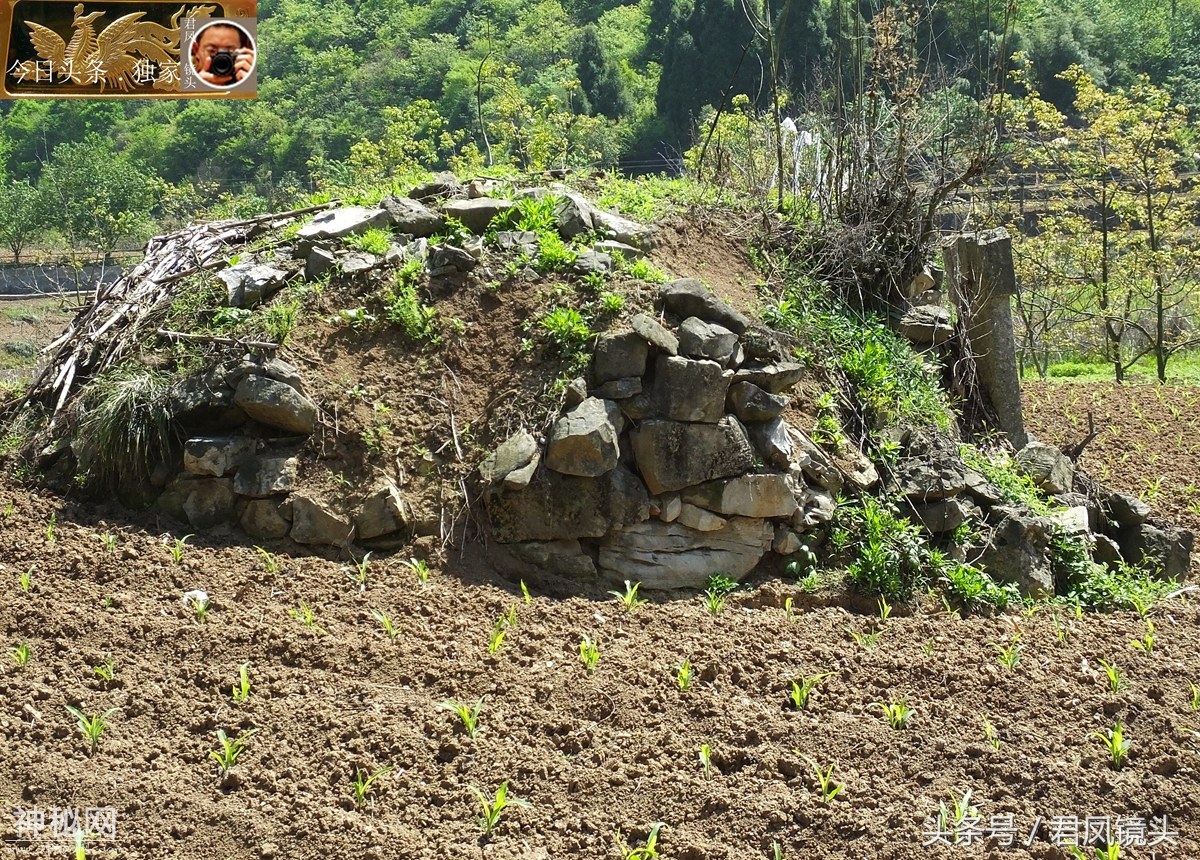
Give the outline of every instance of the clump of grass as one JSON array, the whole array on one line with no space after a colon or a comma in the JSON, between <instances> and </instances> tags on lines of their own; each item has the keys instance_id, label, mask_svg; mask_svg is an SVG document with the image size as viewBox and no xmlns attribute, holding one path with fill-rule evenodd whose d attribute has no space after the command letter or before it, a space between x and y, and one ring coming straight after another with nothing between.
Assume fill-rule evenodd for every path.
<instances>
[{"instance_id":1,"label":"clump of grass","mask_svg":"<svg viewBox=\"0 0 1200 860\"><path fill-rule=\"evenodd\" d=\"M100 738L107 726L107 719L119 709L114 708L89 716L79 709L67 704L66 708L72 716L76 718L77 727L89 744L89 753L94 755L97 749Z\"/></svg>"},{"instance_id":2,"label":"clump of grass","mask_svg":"<svg viewBox=\"0 0 1200 860\"><path fill-rule=\"evenodd\" d=\"M88 481L100 488L114 488L123 482L146 482L153 467L158 463L168 461L177 439L172 428L168 394L171 378L166 374L134 363L116 368L99 376L87 387L76 426L76 438L80 444L80 469Z\"/></svg>"},{"instance_id":3,"label":"clump of grass","mask_svg":"<svg viewBox=\"0 0 1200 860\"><path fill-rule=\"evenodd\" d=\"M355 777L352 781L352 786L355 804L360 807L366 804L368 795L372 792L374 783L383 776L395 770L395 766L387 766L367 775L360 769L356 769Z\"/></svg>"},{"instance_id":4,"label":"clump of grass","mask_svg":"<svg viewBox=\"0 0 1200 860\"><path fill-rule=\"evenodd\" d=\"M811 676L804 677L798 682L792 680L789 698L796 710L802 710L806 708L811 694L819 682L834 673L827 672Z\"/></svg>"},{"instance_id":5,"label":"clump of grass","mask_svg":"<svg viewBox=\"0 0 1200 860\"><path fill-rule=\"evenodd\" d=\"M438 706L438 711L448 711L454 713L459 719L467 736L474 738L478 731L478 722L483 703L482 696L471 706L456 700L448 700L441 702Z\"/></svg>"},{"instance_id":6,"label":"clump of grass","mask_svg":"<svg viewBox=\"0 0 1200 860\"><path fill-rule=\"evenodd\" d=\"M370 228L362 233L347 237L344 241L355 249L379 256L385 254L391 246L392 236L389 231L381 228Z\"/></svg>"}]
</instances>

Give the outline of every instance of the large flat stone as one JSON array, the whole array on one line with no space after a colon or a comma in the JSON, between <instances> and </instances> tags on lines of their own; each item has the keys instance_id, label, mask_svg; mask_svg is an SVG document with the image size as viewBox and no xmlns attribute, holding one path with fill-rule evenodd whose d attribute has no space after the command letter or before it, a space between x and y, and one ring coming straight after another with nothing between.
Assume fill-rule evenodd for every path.
<instances>
[{"instance_id":1,"label":"large flat stone","mask_svg":"<svg viewBox=\"0 0 1200 860\"><path fill-rule=\"evenodd\" d=\"M682 501L725 515L760 518L779 517L789 517L797 510L798 505L786 476L782 474L768 473L741 475L730 479L713 481L685 489L681 494Z\"/></svg>"},{"instance_id":2,"label":"large flat stone","mask_svg":"<svg viewBox=\"0 0 1200 860\"><path fill-rule=\"evenodd\" d=\"M301 494L293 494L290 498L292 513L291 538L301 544L344 546L352 542L354 538L355 527L347 518L336 512L326 502Z\"/></svg>"},{"instance_id":3,"label":"large flat stone","mask_svg":"<svg viewBox=\"0 0 1200 860\"><path fill-rule=\"evenodd\" d=\"M619 456L619 434L625 423L620 410L612 401L591 397L569 411L555 422L548 445L545 461L547 467L563 474L590 477L601 475L615 467Z\"/></svg>"},{"instance_id":4,"label":"large flat stone","mask_svg":"<svg viewBox=\"0 0 1200 860\"><path fill-rule=\"evenodd\" d=\"M649 496L641 480L621 464L613 469L595 478L566 475L544 468L538 470L527 487L517 490L494 487L484 495L493 535L500 542L507 543L601 537L613 528L649 518Z\"/></svg>"},{"instance_id":5,"label":"large flat stone","mask_svg":"<svg viewBox=\"0 0 1200 860\"><path fill-rule=\"evenodd\" d=\"M715 424L690 423L655 419L646 420L630 432L630 439L638 467L651 493L656 494L677 490L714 479L741 474L753 466L754 454L745 430L735 418L727 416Z\"/></svg>"},{"instance_id":6,"label":"large flat stone","mask_svg":"<svg viewBox=\"0 0 1200 860\"><path fill-rule=\"evenodd\" d=\"M598 570L612 579L638 581L646 589L703 588L710 577L717 574L739 580L752 571L772 545L774 530L769 522L759 519L734 517L718 530L703 532L688 528L678 523L665 523L653 520L620 529L600 542Z\"/></svg>"},{"instance_id":7,"label":"large flat stone","mask_svg":"<svg viewBox=\"0 0 1200 860\"><path fill-rule=\"evenodd\" d=\"M238 495L251 498L261 498L290 492L295 487L298 471L298 459L294 457L255 457L248 460L239 471L234 481L234 490Z\"/></svg>"},{"instance_id":8,"label":"large flat stone","mask_svg":"<svg viewBox=\"0 0 1200 860\"><path fill-rule=\"evenodd\" d=\"M185 441L183 463L185 471L197 475L215 477L223 477L234 471L253 453L256 443L255 439L248 437L196 437Z\"/></svg>"},{"instance_id":9,"label":"large flat stone","mask_svg":"<svg viewBox=\"0 0 1200 860\"><path fill-rule=\"evenodd\" d=\"M737 335L741 335L750 324L748 318L717 297L708 287L698 280L686 278L677 280L665 285L660 292L660 298L666 310L682 319L693 317L720 325Z\"/></svg>"},{"instance_id":10,"label":"large flat stone","mask_svg":"<svg viewBox=\"0 0 1200 860\"><path fill-rule=\"evenodd\" d=\"M234 404L240 407L248 417L268 427L296 434L310 434L315 427L317 409L314 403L291 386L264 376L247 376L238 385L233 398Z\"/></svg>"},{"instance_id":11,"label":"large flat stone","mask_svg":"<svg viewBox=\"0 0 1200 860\"><path fill-rule=\"evenodd\" d=\"M660 355L655 363L654 379L650 394L655 415L669 420L693 422L715 423L723 417L726 394L733 373L724 369L716 361L694 360L676 356Z\"/></svg>"}]
</instances>

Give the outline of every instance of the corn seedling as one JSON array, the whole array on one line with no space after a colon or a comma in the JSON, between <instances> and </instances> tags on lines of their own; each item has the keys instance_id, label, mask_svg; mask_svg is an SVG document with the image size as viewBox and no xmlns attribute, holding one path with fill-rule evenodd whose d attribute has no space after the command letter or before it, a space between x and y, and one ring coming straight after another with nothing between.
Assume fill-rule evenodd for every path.
<instances>
[{"instance_id":1,"label":"corn seedling","mask_svg":"<svg viewBox=\"0 0 1200 860\"><path fill-rule=\"evenodd\" d=\"M932 657L935 651L936 639L931 637L922 644L922 654L926 657Z\"/></svg>"},{"instance_id":2,"label":"corn seedling","mask_svg":"<svg viewBox=\"0 0 1200 860\"><path fill-rule=\"evenodd\" d=\"M978 818L978 809L970 804L972 791L968 789L959 797L950 792L949 796L952 802L952 807L947 807L944 801L939 802L938 829L939 833L951 834L956 839L968 820Z\"/></svg>"},{"instance_id":3,"label":"corn seedling","mask_svg":"<svg viewBox=\"0 0 1200 860\"><path fill-rule=\"evenodd\" d=\"M598 643L593 641L589 636L585 635L579 645L579 650L580 658L586 670L590 672L595 669L598 664L600 657L600 653Z\"/></svg>"},{"instance_id":4,"label":"corn seedling","mask_svg":"<svg viewBox=\"0 0 1200 860\"><path fill-rule=\"evenodd\" d=\"M202 624L206 621L211 606L211 602L206 592L199 590L194 590L185 593L183 597L184 604L192 610L196 619L197 623Z\"/></svg>"},{"instance_id":5,"label":"corn seedling","mask_svg":"<svg viewBox=\"0 0 1200 860\"><path fill-rule=\"evenodd\" d=\"M1190 690L1190 704L1193 711L1200 711L1200 686L1193 682L1189 682Z\"/></svg>"},{"instance_id":6,"label":"corn seedling","mask_svg":"<svg viewBox=\"0 0 1200 860\"><path fill-rule=\"evenodd\" d=\"M428 582L430 574L430 570L426 561L422 559L410 558L405 563L416 576L419 583L423 586Z\"/></svg>"},{"instance_id":7,"label":"corn seedling","mask_svg":"<svg viewBox=\"0 0 1200 860\"><path fill-rule=\"evenodd\" d=\"M327 631L316 623L316 619L314 611L308 603L302 600L296 608L288 610L288 614L294 619L311 629L320 634L323 634Z\"/></svg>"},{"instance_id":8,"label":"corn seedling","mask_svg":"<svg viewBox=\"0 0 1200 860\"><path fill-rule=\"evenodd\" d=\"M33 590L33 580L32 576L34 568L35 567L31 566L19 575L18 580L22 592L27 594Z\"/></svg>"},{"instance_id":9,"label":"corn seedling","mask_svg":"<svg viewBox=\"0 0 1200 860\"><path fill-rule=\"evenodd\" d=\"M981 716L981 720L983 725L984 736L986 741L992 749L998 751L1001 744L998 733L986 716Z\"/></svg>"},{"instance_id":10,"label":"corn seedling","mask_svg":"<svg viewBox=\"0 0 1200 860\"><path fill-rule=\"evenodd\" d=\"M1133 641L1130 645L1135 649L1140 650L1146 654L1152 653L1155 640L1154 634L1155 628L1153 623L1148 617L1145 621L1146 627L1145 633L1141 639Z\"/></svg>"},{"instance_id":11,"label":"corn seedling","mask_svg":"<svg viewBox=\"0 0 1200 860\"><path fill-rule=\"evenodd\" d=\"M249 662L245 662L239 666L239 676L238 681L231 688L231 693L234 703L239 704L245 703L248 699L250 693L251 685L248 673Z\"/></svg>"},{"instance_id":12,"label":"corn seedling","mask_svg":"<svg viewBox=\"0 0 1200 860\"><path fill-rule=\"evenodd\" d=\"M834 674L828 672L812 676L802 677L800 681L792 681L789 697L796 710L802 710L806 708L811 694L818 683L824 678Z\"/></svg>"},{"instance_id":13,"label":"corn seedling","mask_svg":"<svg viewBox=\"0 0 1200 860\"><path fill-rule=\"evenodd\" d=\"M790 623L796 621L798 617L794 605L794 599L790 596L785 599L784 604L785 618Z\"/></svg>"},{"instance_id":14,"label":"corn seedling","mask_svg":"<svg viewBox=\"0 0 1200 860\"><path fill-rule=\"evenodd\" d=\"M494 655L501 649L509 628L506 618L502 616L497 621L493 627L488 641L487 650L489 655Z\"/></svg>"},{"instance_id":15,"label":"corn seedling","mask_svg":"<svg viewBox=\"0 0 1200 860\"><path fill-rule=\"evenodd\" d=\"M811 762L816 777L820 795L822 802L827 804L833 801L844 789L844 785L834 781L832 775L835 768L835 763L831 763L824 771L816 762Z\"/></svg>"},{"instance_id":16,"label":"corn seedling","mask_svg":"<svg viewBox=\"0 0 1200 860\"><path fill-rule=\"evenodd\" d=\"M116 674L115 663L110 656L101 664L93 667L93 671L104 683L109 684L115 680Z\"/></svg>"},{"instance_id":17,"label":"corn seedling","mask_svg":"<svg viewBox=\"0 0 1200 860\"><path fill-rule=\"evenodd\" d=\"M773 841L772 846L772 856L773 860L784 860L784 852L782 847L777 841Z\"/></svg>"},{"instance_id":18,"label":"corn seedling","mask_svg":"<svg viewBox=\"0 0 1200 860\"><path fill-rule=\"evenodd\" d=\"M881 621L886 622L890 616L893 608L887 602L885 596L880 596L878 603L879 616Z\"/></svg>"},{"instance_id":19,"label":"corn seedling","mask_svg":"<svg viewBox=\"0 0 1200 860\"><path fill-rule=\"evenodd\" d=\"M210 757L217 762L219 769L219 775L224 778L236 764L238 759L244 751L250 738L257 733L258 729L251 729L243 732L233 739L229 738L223 729L218 729L216 734L219 746L217 750L210 751Z\"/></svg>"},{"instance_id":20,"label":"corn seedling","mask_svg":"<svg viewBox=\"0 0 1200 860\"><path fill-rule=\"evenodd\" d=\"M890 703L871 702L868 706L880 709L891 727L896 730L901 730L906 728L915 711L909 707L905 701L903 699Z\"/></svg>"},{"instance_id":21,"label":"corn seedling","mask_svg":"<svg viewBox=\"0 0 1200 860\"><path fill-rule=\"evenodd\" d=\"M883 630L859 632L847 626L846 630L857 645L867 651L871 651L877 646L879 641L883 634Z\"/></svg>"},{"instance_id":22,"label":"corn seedling","mask_svg":"<svg viewBox=\"0 0 1200 860\"><path fill-rule=\"evenodd\" d=\"M171 544L168 544L167 549L171 557L174 564L178 565L182 563L185 553L186 541L193 536L191 533L180 538L176 538Z\"/></svg>"},{"instance_id":23,"label":"corn seedling","mask_svg":"<svg viewBox=\"0 0 1200 860\"><path fill-rule=\"evenodd\" d=\"M1098 846L1094 847L1094 856L1090 857L1083 849L1077 846L1071 846L1071 857L1075 860L1120 860L1121 855L1120 850L1120 843L1111 843L1102 848Z\"/></svg>"},{"instance_id":24,"label":"corn seedling","mask_svg":"<svg viewBox=\"0 0 1200 860\"><path fill-rule=\"evenodd\" d=\"M389 640L395 642L401 634L401 630L386 613L380 610L373 610L371 614L374 619L379 623Z\"/></svg>"},{"instance_id":25,"label":"corn seedling","mask_svg":"<svg viewBox=\"0 0 1200 860\"><path fill-rule=\"evenodd\" d=\"M1113 769L1120 769L1125 763L1132 742L1124 737L1122 721L1118 720L1113 728L1103 733L1094 731L1093 736L1101 740L1104 744L1109 753Z\"/></svg>"},{"instance_id":26,"label":"corn seedling","mask_svg":"<svg viewBox=\"0 0 1200 860\"><path fill-rule=\"evenodd\" d=\"M1070 630L1068 626L1062 622L1056 614L1052 614L1051 618L1056 637L1060 644L1065 644L1068 640L1070 634Z\"/></svg>"},{"instance_id":27,"label":"corn seedling","mask_svg":"<svg viewBox=\"0 0 1200 860\"><path fill-rule=\"evenodd\" d=\"M491 800L484 793L472 785L471 790L475 795L483 812L479 819L479 823L485 836L489 835L497 825L505 809L510 806L522 808L530 808L530 804L517 798L508 796L509 783L505 781L500 786Z\"/></svg>"},{"instance_id":28,"label":"corn seedling","mask_svg":"<svg viewBox=\"0 0 1200 860\"><path fill-rule=\"evenodd\" d=\"M706 779L711 778L712 768L712 749L711 745L707 743L702 743L698 752L698 759L701 765L702 773Z\"/></svg>"},{"instance_id":29,"label":"corn seedling","mask_svg":"<svg viewBox=\"0 0 1200 860\"><path fill-rule=\"evenodd\" d=\"M681 691L688 691L691 687L695 677L695 672L689 658L685 658L683 662L676 667L676 680L678 687Z\"/></svg>"},{"instance_id":30,"label":"corn seedling","mask_svg":"<svg viewBox=\"0 0 1200 860\"><path fill-rule=\"evenodd\" d=\"M373 784L381 777L395 770L395 766L387 766L367 775L360 769L356 769L352 784L354 799L356 806L363 806L372 790Z\"/></svg>"},{"instance_id":31,"label":"corn seedling","mask_svg":"<svg viewBox=\"0 0 1200 860\"><path fill-rule=\"evenodd\" d=\"M1120 671L1118 667L1102 659L1098 661L1104 670L1106 675L1110 692L1115 694L1119 692L1125 684Z\"/></svg>"},{"instance_id":32,"label":"corn seedling","mask_svg":"<svg viewBox=\"0 0 1200 860\"><path fill-rule=\"evenodd\" d=\"M110 553L115 553L118 543L117 535L112 533L106 533L97 536L104 550Z\"/></svg>"},{"instance_id":33,"label":"corn seedling","mask_svg":"<svg viewBox=\"0 0 1200 860\"><path fill-rule=\"evenodd\" d=\"M1010 671L1014 670L1020 661L1020 646L1019 642L1021 633L1016 633L1008 646L1004 646L997 644L992 645L997 650L999 664L1005 669Z\"/></svg>"},{"instance_id":34,"label":"corn seedling","mask_svg":"<svg viewBox=\"0 0 1200 860\"><path fill-rule=\"evenodd\" d=\"M727 600L727 594L718 590L710 588L703 593L702 602L705 609L714 616L719 614L723 609Z\"/></svg>"},{"instance_id":35,"label":"corn seedling","mask_svg":"<svg viewBox=\"0 0 1200 860\"><path fill-rule=\"evenodd\" d=\"M90 716L85 715L80 709L67 705L66 709L75 717L77 726L83 736L89 742L89 754L94 754L98 746L98 742L106 727L108 718L119 709L114 708L107 711Z\"/></svg>"},{"instance_id":36,"label":"corn seedling","mask_svg":"<svg viewBox=\"0 0 1200 860\"><path fill-rule=\"evenodd\" d=\"M438 711L448 711L457 715L468 737L474 738L478 730L478 722L483 702L482 696L473 706L469 706L464 703L454 700L448 700L441 702L438 706Z\"/></svg>"},{"instance_id":37,"label":"corn seedling","mask_svg":"<svg viewBox=\"0 0 1200 860\"><path fill-rule=\"evenodd\" d=\"M367 586L370 564L370 559L371 553L367 552L361 560L353 562L353 570L348 572L348 576L354 584L358 586L359 591L365 591Z\"/></svg>"},{"instance_id":38,"label":"corn seedling","mask_svg":"<svg viewBox=\"0 0 1200 860\"><path fill-rule=\"evenodd\" d=\"M45 530L45 538L47 543L54 544L56 540L56 512L52 512Z\"/></svg>"},{"instance_id":39,"label":"corn seedling","mask_svg":"<svg viewBox=\"0 0 1200 860\"><path fill-rule=\"evenodd\" d=\"M514 604L507 609L500 619L508 628L515 628L518 623L518 612L517 605Z\"/></svg>"},{"instance_id":40,"label":"corn seedling","mask_svg":"<svg viewBox=\"0 0 1200 860\"><path fill-rule=\"evenodd\" d=\"M19 667L27 666L30 661L32 653L30 647L25 643L20 643L12 652L12 657L15 664Z\"/></svg>"},{"instance_id":41,"label":"corn seedling","mask_svg":"<svg viewBox=\"0 0 1200 860\"><path fill-rule=\"evenodd\" d=\"M259 553L259 556L267 573L273 575L277 575L281 570L281 566L277 558L274 554L260 546L254 546L255 550Z\"/></svg>"},{"instance_id":42,"label":"corn seedling","mask_svg":"<svg viewBox=\"0 0 1200 860\"><path fill-rule=\"evenodd\" d=\"M532 597L523 579L520 582L520 588L525 605L532 605Z\"/></svg>"},{"instance_id":43,"label":"corn seedling","mask_svg":"<svg viewBox=\"0 0 1200 860\"><path fill-rule=\"evenodd\" d=\"M629 580L624 580L625 588L624 592L616 591L610 591L609 593L614 596L621 602L624 607L626 612L631 613L635 612L640 606L644 605L649 601L638 597L638 590L641 583L633 583Z\"/></svg>"},{"instance_id":44,"label":"corn seedling","mask_svg":"<svg viewBox=\"0 0 1200 860\"><path fill-rule=\"evenodd\" d=\"M15 511L15 502L10 501L2 511L0 511L0 518L6 524Z\"/></svg>"},{"instance_id":45,"label":"corn seedling","mask_svg":"<svg viewBox=\"0 0 1200 860\"><path fill-rule=\"evenodd\" d=\"M654 860L660 856L657 848L657 844L660 832L664 825L662 822L653 824L644 845L636 847L631 847L626 844L619 830L615 833L614 838L623 860Z\"/></svg>"}]
</instances>

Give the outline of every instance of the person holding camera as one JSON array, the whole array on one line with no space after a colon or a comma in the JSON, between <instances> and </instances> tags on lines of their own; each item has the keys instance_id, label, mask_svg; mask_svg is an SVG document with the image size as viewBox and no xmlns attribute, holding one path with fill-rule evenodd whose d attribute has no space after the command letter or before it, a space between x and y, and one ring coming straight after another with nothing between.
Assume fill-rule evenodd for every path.
<instances>
[{"instance_id":1,"label":"person holding camera","mask_svg":"<svg viewBox=\"0 0 1200 860\"><path fill-rule=\"evenodd\" d=\"M255 61L254 51L248 34L233 24L216 23L205 27L192 43L192 62L198 76L211 86L230 86L240 82L251 72Z\"/></svg>"}]
</instances>

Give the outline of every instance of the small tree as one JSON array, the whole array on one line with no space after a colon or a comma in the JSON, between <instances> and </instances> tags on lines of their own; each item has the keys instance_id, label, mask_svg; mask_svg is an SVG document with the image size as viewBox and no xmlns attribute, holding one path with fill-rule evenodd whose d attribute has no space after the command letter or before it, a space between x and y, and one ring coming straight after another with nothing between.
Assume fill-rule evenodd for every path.
<instances>
[{"instance_id":1,"label":"small tree","mask_svg":"<svg viewBox=\"0 0 1200 860\"><path fill-rule=\"evenodd\" d=\"M12 252L15 263L19 264L21 252L27 247L30 240L44 232L46 224L44 201L38 190L26 180L9 180L0 185L0 242Z\"/></svg>"}]
</instances>

